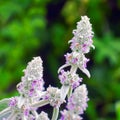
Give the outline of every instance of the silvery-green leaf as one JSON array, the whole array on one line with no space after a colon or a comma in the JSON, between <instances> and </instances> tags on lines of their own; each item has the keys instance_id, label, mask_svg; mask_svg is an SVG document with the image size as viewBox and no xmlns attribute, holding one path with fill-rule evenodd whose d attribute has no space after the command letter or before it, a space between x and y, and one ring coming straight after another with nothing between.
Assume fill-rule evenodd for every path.
<instances>
[{"instance_id":1,"label":"silvery-green leaf","mask_svg":"<svg viewBox=\"0 0 120 120\"><path fill-rule=\"evenodd\" d=\"M4 114L6 115L0 116L0 120L3 120L3 118L8 118L9 117L11 113L9 111L8 113Z\"/></svg>"},{"instance_id":2,"label":"silvery-green leaf","mask_svg":"<svg viewBox=\"0 0 120 120\"><path fill-rule=\"evenodd\" d=\"M10 98L6 98L1 100L0 101L0 111L1 111L8 107L9 99Z\"/></svg>"},{"instance_id":3,"label":"silvery-green leaf","mask_svg":"<svg viewBox=\"0 0 120 120\"><path fill-rule=\"evenodd\" d=\"M85 68L83 68L79 67L80 70L88 76L88 78L90 78L90 74L88 70Z\"/></svg>"},{"instance_id":4,"label":"silvery-green leaf","mask_svg":"<svg viewBox=\"0 0 120 120\"><path fill-rule=\"evenodd\" d=\"M0 120L3 120L3 118L6 118L11 114L10 107L5 108L4 110L0 111Z\"/></svg>"}]
</instances>

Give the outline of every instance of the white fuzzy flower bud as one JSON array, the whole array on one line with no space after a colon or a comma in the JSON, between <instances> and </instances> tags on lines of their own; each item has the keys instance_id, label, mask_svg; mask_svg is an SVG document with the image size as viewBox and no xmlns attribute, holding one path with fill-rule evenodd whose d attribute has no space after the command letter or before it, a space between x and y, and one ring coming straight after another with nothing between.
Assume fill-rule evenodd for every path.
<instances>
[{"instance_id":1,"label":"white fuzzy flower bud","mask_svg":"<svg viewBox=\"0 0 120 120\"><path fill-rule=\"evenodd\" d=\"M43 72L42 61L40 57L35 57L32 61L28 63L28 65L24 71L25 75L22 77L22 81L17 85L17 89L21 95L28 98L31 97L38 96L39 94L37 93L40 93L44 88L43 89L44 82L42 76L43 78Z\"/></svg>"},{"instance_id":2,"label":"white fuzzy flower bud","mask_svg":"<svg viewBox=\"0 0 120 120\"><path fill-rule=\"evenodd\" d=\"M84 53L88 53L90 49L90 47L95 47L91 44L93 43L92 39L93 35L94 34L92 30L92 26L89 21L89 18L86 16L82 16L81 19L77 24L77 29L75 30L73 30L74 38L73 36L72 40L68 41L72 43L71 45L71 49L74 51L76 51Z\"/></svg>"},{"instance_id":3,"label":"white fuzzy flower bud","mask_svg":"<svg viewBox=\"0 0 120 120\"><path fill-rule=\"evenodd\" d=\"M48 100L51 106L56 107L61 107L59 106L63 103L63 99L61 97L61 90L57 88L49 86L47 89L46 94L45 93L44 99Z\"/></svg>"},{"instance_id":4,"label":"white fuzzy flower bud","mask_svg":"<svg viewBox=\"0 0 120 120\"><path fill-rule=\"evenodd\" d=\"M86 110L87 104L88 99L89 101L87 94L88 96L88 92L85 84L82 85L75 89L75 90L71 96L68 101L67 108L71 111L78 114L83 114L84 110Z\"/></svg>"},{"instance_id":5,"label":"white fuzzy flower bud","mask_svg":"<svg viewBox=\"0 0 120 120\"><path fill-rule=\"evenodd\" d=\"M61 112L61 116L62 115L60 119L61 120L82 120L82 117L77 114L74 113L70 111L65 110Z\"/></svg>"},{"instance_id":6,"label":"white fuzzy flower bud","mask_svg":"<svg viewBox=\"0 0 120 120\"><path fill-rule=\"evenodd\" d=\"M64 70L61 70L61 74L59 76L60 81L63 85L67 86L71 86L73 89L79 86L80 82L82 82L82 78L79 77L78 74L74 73L72 73L69 71L65 72Z\"/></svg>"},{"instance_id":7,"label":"white fuzzy flower bud","mask_svg":"<svg viewBox=\"0 0 120 120\"><path fill-rule=\"evenodd\" d=\"M42 61L40 57L34 57L34 59L28 63L28 65L24 71L25 75L22 79L23 81L26 80L40 80L43 76L43 70Z\"/></svg>"},{"instance_id":8,"label":"white fuzzy flower bud","mask_svg":"<svg viewBox=\"0 0 120 120\"><path fill-rule=\"evenodd\" d=\"M48 114L42 111L39 115L37 119L35 120L51 120L48 118Z\"/></svg>"}]
</instances>

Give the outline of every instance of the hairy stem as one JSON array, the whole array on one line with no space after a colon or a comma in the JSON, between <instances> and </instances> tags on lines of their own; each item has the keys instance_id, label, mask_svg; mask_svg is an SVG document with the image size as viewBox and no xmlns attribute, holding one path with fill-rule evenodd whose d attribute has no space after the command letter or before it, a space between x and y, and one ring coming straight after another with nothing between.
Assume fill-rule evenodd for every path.
<instances>
[{"instance_id":1,"label":"hairy stem","mask_svg":"<svg viewBox=\"0 0 120 120\"><path fill-rule=\"evenodd\" d=\"M71 66L71 67L70 71L72 75L73 74L77 71L77 67L75 66Z\"/></svg>"},{"instance_id":2,"label":"hairy stem","mask_svg":"<svg viewBox=\"0 0 120 120\"><path fill-rule=\"evenodd\" d=\"M69 86L67 86L63 85L61 88L61 97L64 101L66 97L66 95L67 95L69 90Z\"/></svg>"},{"instance_id":3,"label":"hairy stem","mask_svg":"<svg viewBox=\"0 0 120 120\"><path fill-rule=\"evenodd\" d=\"M31 107L35 107L36 108L44 106L50 103L49 102L48 100L42 100L40 101L39 101L35 103L32 104Z\"/></svg>"},{"instance_id":4,"label":"hairy stem","mask_svg":"<svg viewBox=\"0 0 120 120\"><path fill-rule=\"evenodd\" d=\"M59 108L57 107L58 108L54 108L53 111L52 120L57 120L59 112Z\"/></svg>"},{"instance_id":5,"label":"hairy stem","mask_svg":"<svg viewBox=\"0 0 120 120\"><path fill-rule=\"evenodd\" d=\"M69 90L67 95L69 99L70 95L71 96L73 88L72 90L72 87L69 87Z\"/></svg>"}]
</instances>

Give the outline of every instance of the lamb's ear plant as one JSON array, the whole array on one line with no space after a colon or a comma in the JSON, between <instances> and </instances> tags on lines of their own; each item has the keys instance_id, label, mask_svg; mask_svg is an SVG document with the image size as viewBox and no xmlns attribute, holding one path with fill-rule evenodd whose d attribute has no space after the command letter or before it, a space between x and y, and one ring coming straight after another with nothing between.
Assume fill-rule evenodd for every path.
<instances>
[{"instance_id":1,"label":"lamb's ear plant","mask_svg":"<svg viewBox=\"0 0 120 120\"><path fill-rule=\"evenodd\" d=\"M67 53L65 56L66 61L65 64L58 69L58 77L62 85L61 88L54 87L50 86L46 89L44 87L43 72L42 59L39 57L34 57L32 61L29 62L25 70L24 71L24 75L21 79L21 81L17 86L17 91L19 92L19 96L16 96L11 98L7 98L0 101L1 106L2 105L8 105L4 107L3 107L0 112L0 120L82 120L81 114L82 115L83 114L87 107L87 101L89 100L88 96L88 92L85 84L81 84L81 83L83 79L76 73L78 68L79 69L89 77L90 77L90 73L87 69L87 62L90 60L85 57L85 54L89 52L90 50L90 46L94 48L92 39L93 35L92 29L91 25L87 16L82 16L80 21L77 23L77 27L73 32L73 38L69 41L71 50L71 53ZM37 112L37 108L47 105L48 104L49 104L53 107L53 111L52 118L49 118L47 112L46 114L43 110L39 115ZM66 103L66 107L65 109L60 111L60 107L62 103ZM65 68L69 66L70 70L65 71L64 67ZM60 116L60 118L57 117Z\"/></svg>"}]
</instances>

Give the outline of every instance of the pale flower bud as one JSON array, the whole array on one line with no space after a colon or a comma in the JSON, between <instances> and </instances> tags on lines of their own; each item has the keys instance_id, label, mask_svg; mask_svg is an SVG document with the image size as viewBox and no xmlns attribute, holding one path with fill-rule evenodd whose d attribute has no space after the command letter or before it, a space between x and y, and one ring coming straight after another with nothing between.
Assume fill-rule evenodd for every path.
<instances>
[{"instance_id":1,"label":"pale flower bud","mask_svg":"<svg viewBox=\"0 0 120 120\"><path fill-rule=\"evenodd\" d=\"M59 106L63 103L63 99L61 97L61 90L55 87L53 87L49 86L47 89L46 93L44 97L44 99L49 101L50 105L54 107L61 107Z\"/></svg>"},{"instance_id":2,"label":"pale flower bud","mask_svg":"<svg viewBox=\"0 0 120 120\"><path fill-rule=\"evenodd\" d=\"M88 92L85 84L81 85L75 89L75 90L71 96L68 100L68 102L67 106L68 110L69 110L77 114L84 114L82 113L86 110L87 106L87 101L89 100L88 97Z\"/></svg>"},{"instance_id":3,"label":"pale flower bud","mask_svg":"<svg viewBox=\"0 0 120 120\"><path fill-rule=\"evenodd\" d=\"M22 81L17 85L17 89L22 96L23 94L23 96L28 98L31 97L38 96L38 92L39 93L44 89L43 84L44 86L44 82L42 76L43 78L43 72L42 61L40 57L35 57L32 61L28 63L28 65L24 71L25 75L22 77Z\"/></svg>"},{"instance_id":4,"label":"pale flower bud","mask_svg":"<svg viewBox=\"0 0 120 120\"><path fill-rule=\"evenodd\" d=\"M39 115L37 119L35 120L51 120L48 118L48 114L42 111Z\"/></svg>"},{"instance_id":5,"label":"pale flower bud","mask_svg":"<svg viewBox=\"0 0 120 120\"><path fill-rule=\"evenodd\" d=\"M93 43L92 39L93 35L94 34L92 30L92 26L89 21L89 18L86 16L82 16L81 19L77 24L77 29L75 30L73 30L74 37L68 42L71 42L71 46L70 48L74 51L76 51L84 53L88 53L90 51L90 47L93 47L94 48L93 44L91 43Z\"/></svg>"}]
</instances>

